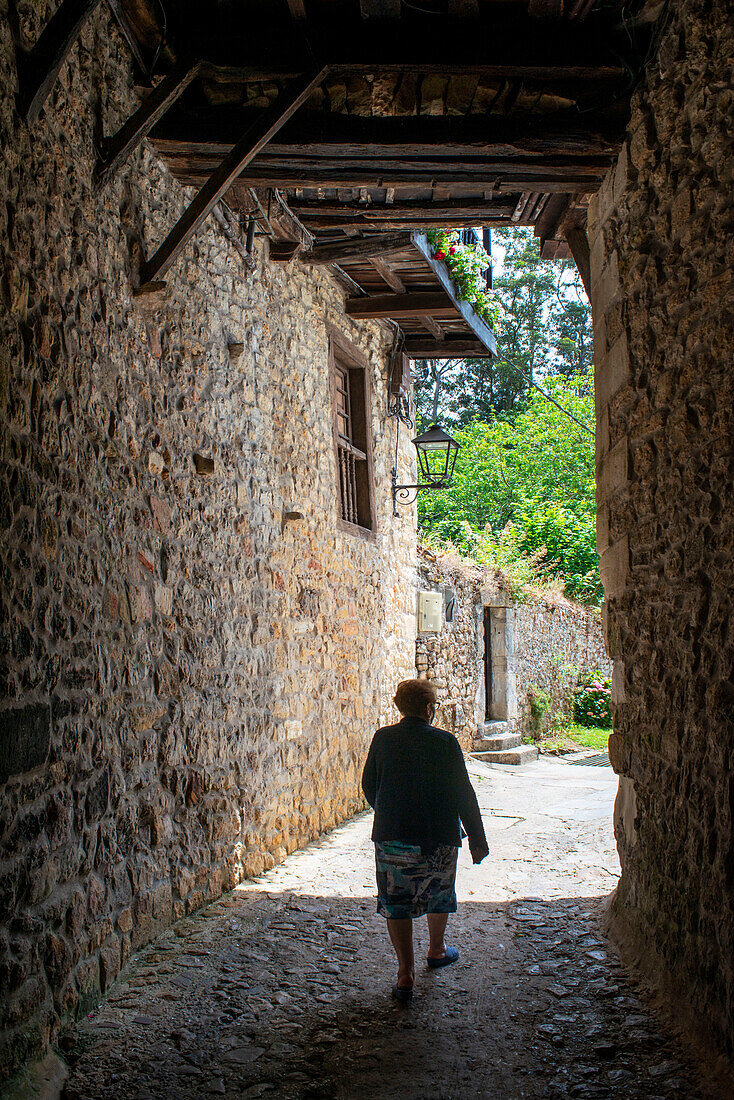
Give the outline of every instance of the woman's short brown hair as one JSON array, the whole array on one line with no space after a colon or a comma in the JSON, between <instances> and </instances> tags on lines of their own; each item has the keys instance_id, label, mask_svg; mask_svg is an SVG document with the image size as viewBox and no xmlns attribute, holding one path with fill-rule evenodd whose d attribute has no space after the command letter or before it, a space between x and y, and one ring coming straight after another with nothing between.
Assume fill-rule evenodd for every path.
<instances>
[{"instance_id":1,"label":"woman's short brown hair","mask_svg":"<svg viewBox=\"0 0 734 1100\"><path fill-rule=\"evenodd\" d=\"M433 683L422 679L411 679L400 682L397 687L394 702L401 714L405 716L412 716L423 717L429 705L435 706L437 699L437 691Z\"/></svg>"}]
</instances>

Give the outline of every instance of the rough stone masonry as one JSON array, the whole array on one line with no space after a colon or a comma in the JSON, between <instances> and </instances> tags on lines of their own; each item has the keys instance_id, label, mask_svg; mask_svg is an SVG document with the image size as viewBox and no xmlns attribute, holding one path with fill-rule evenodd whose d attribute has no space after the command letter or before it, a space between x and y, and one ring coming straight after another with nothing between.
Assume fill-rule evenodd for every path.
<instances>
[{"instance_id":1,"label":"rough stone masonry","mask_svg":"<svg viewBox=\"0 0 734 1100\"><path fill-rule=\"evenodd\" d=\"M419 585L423 588L442 592L445 606L451 604L451 614L439 633L418 632L416 643L416 664L419 674L433 681L439 690L438 723L455 734L465 750L472 751L477 737L482 737L487 709L485 695L485 660L500 666L493 668L499 712L510 730L526 734L534 733L531 717L531 695L539 690L546 691L554 706L567 705L579 672L598 672L608 677L612 668L605 652L598 611L574 604L562 597L538 596L516 599L503 587L495 572L461 560L457 555L437 555L427 548L418 547ZM500 620L492 629L501 631L501 654L488 653L484 617L490 607Z\"/></svg>"},{"instance_id":2,"label":"rough stone masonry","mask_svg":"<svg viewBox=\"0 0 734 1100\"><path fill-rule=\"evenodd\" d=\"M358 779L370 735L387 713L394 683L414 670L414 516L392 519L389 486L395 423L386 419L390 331L376 323L352 323L343 316L343 291L325 272L271 263L261 242L251 271L212 221L170 272L164 300L143 309L132 297L136 258L155 249L190 198L144 146L103 190L94 189L95 126L113 133L136 107L128 51L104 5L90 19L38 122L30 130L14 113L17 73L7 5L2 4L0 57L2 304L0 351L2 574L0 769L0 1073L40 1050L63 1019L86 1009L113 980L132 950L247 875L256 874L363 806ZM376 518L372 539L339 528L326 322L334 324L370 362ZM49 3L20 3L20 39L31 45L54 8ZM409 437L402 428L400 475L410 482Z\"/></svg>"},{"instance_id":3,"label":"rough stone masonry","mask_svg":"<svg viewBox=\"0 0 734 1100\"><path fill-rule=\"evenodd\" d=\"M621 778L615 825L623 872L614 907L613 932L677 997L679 1015L687 1005L709 1036L731 1051L734 1041L734 789L732 762L734 710L732 549L734 545L734 373L731 359L734 263L731 205L734 29L727 0L688 0L670 6L659 51L633 101L631 126L618 162L590 207L590 221L597 403L598 541L606 600L606 640L614 663L615 732L610 740L610 758Z\"/></svg>"}]
</instances>

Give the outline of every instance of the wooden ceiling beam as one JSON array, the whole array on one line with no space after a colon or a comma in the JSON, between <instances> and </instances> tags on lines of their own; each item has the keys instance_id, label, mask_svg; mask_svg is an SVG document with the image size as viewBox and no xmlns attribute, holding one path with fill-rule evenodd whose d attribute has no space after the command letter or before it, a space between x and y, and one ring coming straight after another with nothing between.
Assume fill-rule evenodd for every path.
<instances>
[{"instance_id":1,"label":"wooden ceiling beam","mask_svg":"<svg viewBox=\"0 0 734 1100\"><path fill-rule=\"evenodd\" d=\"M451 297L442 291L433 292L409 292L405 294L378 295L348 300L345 309L348 316L361 319L371 319L390 318L398 320L426 316L440 317L447 319L455 318L456 314L455 304Z\"/></svg>"},{"instance_id":2,"label":"wooden ceiling beam","mask_svg":"<svg viewBox=\"0 0 734 1100\"><path fill-rule=\"evenodd\" d=\"M515 192L519 191L585 193L596 190L603 180L606 172L598 171L544 170L541 165L533 172L518 165L501 165L485 171L468 171L462 168L444 168L440 171L420 169L411 166L400 169L380 170L379 166L368 172L364 170L299 171L289 168L287 164L277 167L261 167L256 164L247 166L240 174L239 180L248 186L259 188L275 187L288 190L296 188L383 187L431 187L431 181L439 179L452 188L470 190L493 188L498 192ZM171 158L166 158L173 175L181 182L188 185L200 186L209 178L211 167L205 163L182 164Z\"/></svg>"},{"instance_id":3,"label":"wooden ceiling beam","mask_svg":"<svg viewBox=\"0 0 734 1100\"><path fill-rule=\"evenodd\" d=\"M565 231L565 236L588 298L591 299L590 249L586 230L581 226L568 226Z\"/></svg>"},{"instance_id":4,"label":"wooden ceiling beam","mask_svg":"<svg viewBox=\"0 0 734 1100\"><path fill-rule=\"evenodd\" d=\"M434 318L430 316L421 316L419 319L419 323L431 334L436 341L443 341L445 338L443 331L440 326Z\"/></svg>"},{"instance_id":5,"label":"wooden ceiling beam","mask_svg":"<svg viewBox=\"0 0 734 1100\"><path fill-rule=\"evenodd\" d=\"M280 96L272 107L263 112L257 127L248 129L225 159L211 175L150 260L143 264L141 271L141 284L158 280L164 275L189 240L233 182L280 128L287 121L321 84L329 71L325 66L304 77Z\"/></svg>"},{"instance_id":6,"label":"wooden ceiling beam","mask_svg":"<svg viewBox=\"0 0 734 1100\"><path fill-rule=\"evenodd\" d=\"M483 211L468 216L461 214L446 214L432 217L428 214L414 217L390 217L388 212L390 208L381 209L374 206L361 217L341 217L334 215L327 215L323 217L313 214L297 213L307 227L314 232L321 230L342 230L346 228L369 229L380 231L425 231L437 228L453 229L468 228L479 226L500 228L511 225L509 214L496 213L492 207L487 207Z\"/></svg>"},{"instance_id":7,"label":"wooden ceiling beam","mask_svg":"<svg viewBox=\"0 0 734 1100\"><path fill-rule=\"evenodd\" d=\"M510 217L516 206L516 199L488 200L473 198L458 198L441 203L419 200L394 200L389 204L376 201L367 207L360 203L346 201L340 204L332 198L319 201L308 199L291 199L290 204L294 212L303 218L318 217L370 218L374 217L390 219L403 217L430 218L460 217L475 218L491 214L501 217Z\"/></svg>"},{"instance_id":8,"label":"wooden ceiling beam","mask_svg":"<svg viewBox=\"0 0 734 1100\"><path fill-rule=\"evenodd\" d=\"M427 337L406 337L404 348L405 354L411 359L448 359L471 358L495 358L493 354L480 340L468 334L464 337L447 337L441 341Z\"/></svg>"},{"instance_id":9,"label":"wooden ceiling beam","mask_svg":"<svg viewBox=\"0 0 734 1100\"><path fill-rule=\"evenodd\" d=\"M287 0L288 8L292 19L298 24L302 24L306 22L306 13L304 0Z\"/></svg>"},{"instance_id":10,"label":"wooden ceiling beam","mask_svg":"<svg viewBox=\"0 0 734 1100\"><path fill-rule=\"evenodd\" d=\"M322 265L380 256L404 250L412 246L412 237L410 233L381 234L366 238L354 238L327 244L315 244L312 249L301 254L301 260L305 263Z\"/></svg>"},{"instance_id":11,"label":"wooden ceiling beam","mask_svg":"<svg viewBox=\"0 0 734 1100\"><path fill-rule=\"evenodd\" d=\"M269 149L276 155L388 157L393 156L518 156L556 154L570 158L589 155L612 156L617 152L620 124L598 114L581 121L578 113L563 110L543 116L386 116L367 117L304 111L294 123L284 127ZM231 147L233 133L240 133L258 113L251 109L221 107L192 115L180 110L169 114L153 133L152 138L162 149L223 154Z\"/></svg>"}]
</instances>

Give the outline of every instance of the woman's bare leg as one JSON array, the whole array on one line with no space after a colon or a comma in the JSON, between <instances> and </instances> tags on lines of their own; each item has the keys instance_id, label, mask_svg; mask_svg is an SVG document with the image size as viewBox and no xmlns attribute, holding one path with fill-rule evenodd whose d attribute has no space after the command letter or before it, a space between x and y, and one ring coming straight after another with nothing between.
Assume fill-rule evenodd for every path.
<instances>
[{"instance_id":1,"label":"woman's bare leg","mask_svg":"<svg viewBox=\"0 0 734 1100\"><path fill-rule=\"evenodd\" d=\"M402 989L409 989L413 987L415 970L414 963L413 940L413 919L387 919L388 932L397 956L398 964L397 986Z\"/></svg>"},{"instance_id":2,"label":"woman's bare leg","mask_svg":"<svg viewBox=\"0 0 734 1100\"><path fill-rule=\"evenodd\" d=\"M428 953L428 957L436 959L444 957L446 953L446 948L444 940L444 934L448 918L448 913L428 913L427 918L430 941Z\"/></svg>"}]
</instances>

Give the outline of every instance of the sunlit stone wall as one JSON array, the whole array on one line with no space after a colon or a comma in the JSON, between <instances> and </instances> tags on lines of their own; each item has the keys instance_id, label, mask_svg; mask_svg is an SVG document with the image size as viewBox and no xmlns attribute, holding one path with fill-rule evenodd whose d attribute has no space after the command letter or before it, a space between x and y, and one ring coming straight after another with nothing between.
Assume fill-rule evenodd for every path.
<instances>
[{"instance_id":1,"label":"sunlit stone wall","mask_svg":"<svg viewBox=\"0 0 734 1100\"><path fill-rule=\"evenodd\" d=\"M43 1047L64 1020L87 1008L115 977L128 955L170 922L273 863L362 806L359 773L374 728L391 717L395 682L414 672L414 513L392 517L389 483L395 436L386 414L390 330L344 318L344 292L323 270L271 263L261 241L250 271L214 222L207 223L171 270L161 301L135 302L132 295L135 257L159 244L189 198L144 145L102 192L92 189L96 124L113 133L136 105L128 50L102 4L76 44L39 121L30 129L15 115L16 69L9 21L0 18L0 124L2 140L0 391L3 460L0 479L3 550L0 644L0 1067L4 1072ZM376 522L372 540L338 529L326 323L334 325L367 357L371 376ZM20 5L21 37L32 44L52 8L29 0ZM408 430L401 427L400 480L413 481Z\"/></svg>"}]
</instances>

